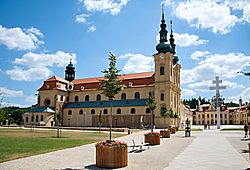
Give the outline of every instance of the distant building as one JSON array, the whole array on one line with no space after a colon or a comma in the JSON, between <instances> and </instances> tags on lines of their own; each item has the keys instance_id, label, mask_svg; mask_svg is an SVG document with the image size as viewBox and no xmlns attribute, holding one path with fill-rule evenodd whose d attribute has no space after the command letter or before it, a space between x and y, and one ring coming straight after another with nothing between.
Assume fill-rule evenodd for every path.
<instances>
[{"instance_id":1,"label":"distant building","mask_svg":"<svg viewBox=\"0 0 250 170\"><path fill-rule=\"evenodd\" d=\"M247 111L247 105L243 105L238 107L227 107L222 105L221 107L220 116L221 125L240 125L247 124L247 119L249 123L250 121L250 115L248 119L247 118L248 109ZM215 108L210 104L204 104L200 106L201 108L200 110L194 109L192 110L193 114L193 125L206 125L204 124L216 125L217 123L217 113Z\"/></svg>"},{"instance_id":2,"label":"distant building","mask_svg":"<svg viewBox=\"0 0 250 170\"><path fill-rule=\"evenodd\" d=\"M111 112L111 103L113 107L112 113L113 127L141 127L141 123L145 126L150 125L151 119L151 114L146 102L149 96L154 94L157 105L155 112L154 123L156 127L164 127L164 120L160 115L160 104L165 103L166 107L172 109L178 118L173 121L167 121L178 126L181 109L180 106L181 102L180 97L181 93L180 86L180 70L181 66L178 62L178 58L175 54L175 47L171 21L170 38L168 39L164 14L162 14L160 35L160 42L156 47L157 53L153 55L155 63L155 71L132 74L126 74L119 76L126 88L118 93L115 97L112 103L102 93L100 89L101 81L105 78L101 77L75 79L75 69L72 63L70 62L65 71L65 78L54 76L44 81L42 87L38 90L39 94L37 107L33 108L29 113L24 116L24 125L35 124L40 125L53 126L53 116L54 112L60 112L62 119L62 126L71 126L75 127L90 126L98 126L99 114L102 113L104 120L103 126L109 126L109 116Z\"/></svg>"}]
</instances>

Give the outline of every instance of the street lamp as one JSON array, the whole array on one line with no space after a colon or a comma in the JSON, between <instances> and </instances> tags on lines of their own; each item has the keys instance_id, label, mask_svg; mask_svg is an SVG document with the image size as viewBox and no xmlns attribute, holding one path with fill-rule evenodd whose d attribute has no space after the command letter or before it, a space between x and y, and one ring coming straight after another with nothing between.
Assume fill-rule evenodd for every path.
<instances>
[{"instance_id":1,"label":"street lamp","mask_svg":"<svg viewBox=\"0 0 250 170\"><path fill-rule=\"evenodd\" d=\"M83 129L84 131L85 122L85 118L86 112L83 112Z\"/></svg>"}]
</instances>

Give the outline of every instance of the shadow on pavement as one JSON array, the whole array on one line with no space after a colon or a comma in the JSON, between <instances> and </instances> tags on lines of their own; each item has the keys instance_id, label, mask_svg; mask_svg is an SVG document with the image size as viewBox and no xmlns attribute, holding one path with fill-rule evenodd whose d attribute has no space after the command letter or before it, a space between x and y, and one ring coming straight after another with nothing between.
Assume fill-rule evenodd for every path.
<instances>
[{"instance_id":1,"label":"shadow on pavement","mask_svg":"<svg viewBox=\"0 0 250 170\"><path fill-rule=\"evenodd\" d=\"M245 149L242 149L241 153L249 153L249 150ZM249 168L249 170L250 170L250 169Z\"/></svg>"},{"instance_id":2,"label":"shadow on pavement","mask_svg":"<svg viewBox=\"0 0 250 170\"><path fill-rule=\"evenodd\" d=\"M95 166L97 165L93 164L89 164L91 165L88 165L84 167L85 169L94 170L99 170L104 168L99 168Z\"/></svg>"}]
</instances>

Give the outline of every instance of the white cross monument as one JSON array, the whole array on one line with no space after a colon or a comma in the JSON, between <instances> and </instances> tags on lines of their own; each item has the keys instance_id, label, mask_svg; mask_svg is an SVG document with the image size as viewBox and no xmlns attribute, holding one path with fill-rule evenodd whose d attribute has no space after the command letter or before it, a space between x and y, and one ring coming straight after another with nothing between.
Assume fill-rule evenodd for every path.
<instances>
[{"instance_id":1,"label":"white cross monument","mask_svg":"<svg viewBox=\"0 0 250 170\"><path fill-rule=\"evenodd\" d=\"M216 90L216 99L217 115L217 129L220 129L220 106L219 101L220 93L220 89L226 89L226 86L221 86L218 84L222 83L222 80L219 80L219 78L217 75L215 80L213 80L213 84L215 84L215 88L214 86L208 88L211 90Z\"/></svg>"}]
</instances>

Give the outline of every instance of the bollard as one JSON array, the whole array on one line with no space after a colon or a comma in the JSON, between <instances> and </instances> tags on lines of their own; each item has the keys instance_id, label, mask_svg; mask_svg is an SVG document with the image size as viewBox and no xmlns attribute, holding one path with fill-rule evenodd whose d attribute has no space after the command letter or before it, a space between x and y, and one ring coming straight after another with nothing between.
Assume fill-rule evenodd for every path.
<instances>
[{"instance_id":1,"label":"bollard","mask_svg":"<svg viewBox=\"0 0 250 170\"><path fill-rule=\"evenodd\" d=\"M128 134L131 134L131 132L129 128L128 130Z\"/></svg>"}]
</instances>

